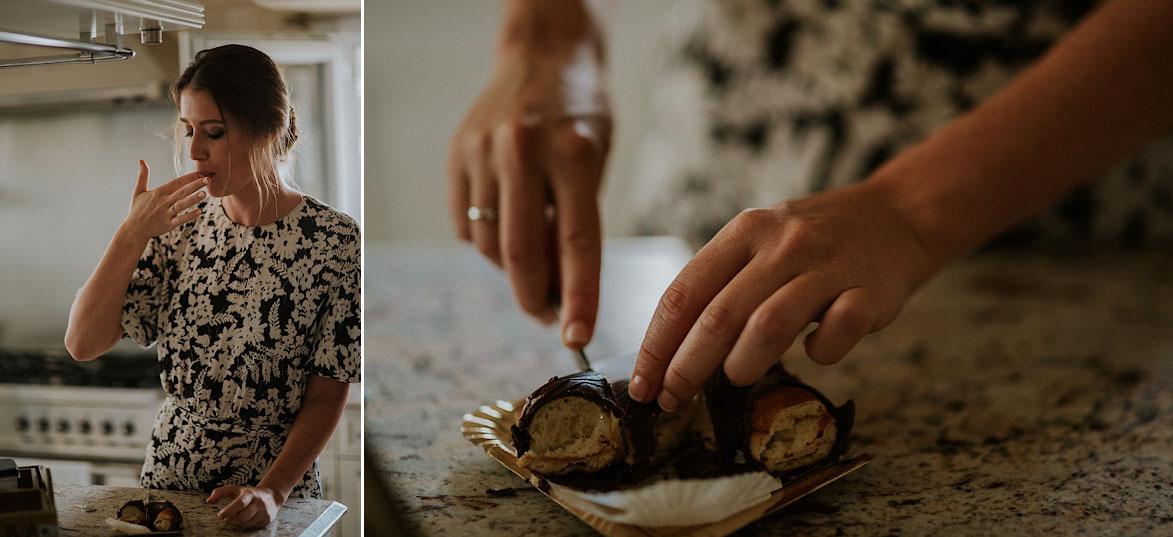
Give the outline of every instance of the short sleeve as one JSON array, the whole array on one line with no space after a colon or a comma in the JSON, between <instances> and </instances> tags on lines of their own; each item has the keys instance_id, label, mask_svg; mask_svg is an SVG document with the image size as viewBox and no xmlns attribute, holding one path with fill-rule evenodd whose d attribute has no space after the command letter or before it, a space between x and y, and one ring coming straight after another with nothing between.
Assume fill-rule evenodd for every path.
<instances>
[{"instance_id":1,"label":"short sleeve","mask_svg":"<svg viewBox=\"0 0 1173 537\"><path fill-rule=\"evenodd\" d=\"M168 249L158 236L149 240L130 281L122 311L121 324L124 335L146 349L157 340L159 331L159 322L162 306L166 303L168 293L166 283L168 279L166 272L168 264Z\"/></svg>"},{"instance_id":2,"label":"short sleeve","mask_svg":"<svg viewBox=\"0 0 1173 537\"><path fill-rule=\"evenodd\" d=\"M331 262L330 290L325 294L326 302L319 310L321 314L308 362L307 373L349 383L361 382L360 362L361 358L361 333L360 244L357 229L353 229L352 234L339 235L338 255Z\"/></svg>"}]
</instances>

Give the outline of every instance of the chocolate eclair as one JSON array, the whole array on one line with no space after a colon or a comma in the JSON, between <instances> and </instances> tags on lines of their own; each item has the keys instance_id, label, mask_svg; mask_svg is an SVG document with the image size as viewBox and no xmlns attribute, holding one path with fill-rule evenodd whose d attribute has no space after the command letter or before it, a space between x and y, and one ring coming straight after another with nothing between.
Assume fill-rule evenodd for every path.
<instances>
[{"instance_id":1,"label":"chocolate eclair","mask_svg":"<svg viewBox=\"0 0 1173 537\"><path fill-rule=\"evenodd\" d=\"M607 467L624 458L626 451L621 422L624 413L618 404L609 382L600 374L590 370L563 377L554 377L527 398L517 425L512 426L513 440L519 465L541 475L560 475L572 472L595 472Z\"/></svg>"},{"instance_id":2,"label":"chocolate eclair","mask_svg":"<svg viewBox=\"0 0 1173 537\"><path fill-rule=\"evenodd\" d=\"M167 500L160 502L152 502L147 505L147 515L151 523L151 527L156 531L174 531L182 528L182 516L176 506Z\"/></svg>"},{"instance_id":3,"label":"chocolate eclair","mask_svg":"<svg viewBox=\"0 0 1173 537\"><path fill-rule=\"evenodd\" d=\"M775 473L785 473L825 461L838 459L846 449L847 440L854 421L854 404L851 400L837 408L820 392L786 372L780 364L773 367L762 380L752 386L734 387L720 369L705 385L706 407L721 465L726 468L749 466Z\"/></svg>"},{"instance_id":4,"label":"chocolate eclair","mask_svg":"<svg viewBox=\"0 0 1173 537\"><path fill-rule=\"evenodd\" d=\"M627 451L626 463L633 468L648 464L654 464L673 454L685 441L696 413L697 403L692 400L686 402L673 412L663 412L657 402L640 403L633 400L627 390L629 382L626 378L612 383L612 388L617 398L617 403L624 413L621 422L625 436Z\"/></svg>"},{"instance_id":5,"label":"chocolate eclair","mask_svg":"<svg viewBox=\"0 0 1173 537\"><path fill-rule=\"evenodd\" d=\"M125 503L118 511L116 518L121 521L133 524L146 525L149 521L147 512L147 508L142 500L134 500Z\"/></svg>"}]
</instances>

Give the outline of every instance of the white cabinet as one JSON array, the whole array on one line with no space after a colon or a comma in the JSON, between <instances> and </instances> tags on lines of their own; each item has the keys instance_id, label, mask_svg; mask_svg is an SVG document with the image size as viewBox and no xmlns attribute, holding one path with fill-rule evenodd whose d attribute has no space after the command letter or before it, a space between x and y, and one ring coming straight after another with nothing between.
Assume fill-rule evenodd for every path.
<instances>
[{"instance_id":1,"label":"white cabinet","mask_svg":"<svg viewBox=\"0 0 1173 537\"><path fill-rule=\"evenodd\" d=\"M356 385L351 388L352 397L332 437L319 457L319 472L322 483L324 499L340 502L347 507L347 512L331 531L332 537L359 537L361 533L361 459L362 427L359 395L362 390Z\"/></svg>"}]
</instances>

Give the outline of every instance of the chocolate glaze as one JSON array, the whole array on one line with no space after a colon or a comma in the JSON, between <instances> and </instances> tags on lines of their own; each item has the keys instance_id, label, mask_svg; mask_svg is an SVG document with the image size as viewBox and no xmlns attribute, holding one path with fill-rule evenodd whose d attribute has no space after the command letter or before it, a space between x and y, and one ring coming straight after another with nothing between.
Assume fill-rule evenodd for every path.
<instances>
[{"instance_id":1,"label":"chocolate glaze","mask_svg":"<svg viewBox=\"0 0 1173 537\"><path fill-rule=\"evenodd\" d=\"M616 400L624 414L621 421L625 435L631 450L631 457L630 462L632 466L638 466L646 464L655 454L657 449L655 437L655 425L661 411L660 407L656 402L640 403L634 400L627 390L629 382L626 378L612 383L612 388L616 396Z\"/></svg>"},{"instance_id":2,"label":"chocolate glaze","mask_svg":"<svg viewBox=\"0 0 1173 537\"><path fill-rule=\"evenodd\" d=\"M758 383L748 387L736 387L731 384L721 369L705 385L706 405L713 420L713 429L719 452L719 463L724 471L734 470L747 464L762 468L749 454L749 441L748 426L754 401L766 393L778 387L789 386L797 387L814 395L835 419L837 431L836 441L825 460L838 460L847 449L847 443L854 420L854 402L850 400L837 407L822 393L785 371L781 364L775 364Z\"/></svg>"},{"instance_id":3,"label":"chocolate glaze","mask_svg":"<svg viewBox=\"0 0 1173 537\"><path fill-rule=\"evenodd\" d=\"M517 425L511 427L514 447L519 458L528 450L531 440L529 427L538 410L550 402L567 397L581 397L595 404L605 411L613 414L622 419L623 411L616 402L615 396L608 381L600 374L593 371L586 371L562 377L553 377L545 384L528 396L524 405Z\"/></svg>"}]
</instances>

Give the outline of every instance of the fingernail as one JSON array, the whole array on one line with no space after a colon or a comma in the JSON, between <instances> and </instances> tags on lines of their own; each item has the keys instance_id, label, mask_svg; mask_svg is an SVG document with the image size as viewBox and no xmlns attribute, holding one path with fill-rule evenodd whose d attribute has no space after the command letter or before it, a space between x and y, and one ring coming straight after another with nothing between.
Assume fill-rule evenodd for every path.
<instances>
[{"instance_id":1,"label":"fingernail","mask_svg":"<svg viewBox=\"0 0 1173 537\"><path fill-rule=\"evenodd\" d=\"M548 310L539 317L539 321L544 325L548 326L553 324L558 320L554 312Z\"/></svg>"},{"instance_id":2,"label":"fingernail","mask_svg":"<svg viewBox=\"0 0 1173 537\"><path fill-rule=\"evenodd\" d=\"M200 193L199 191L199 197L200 199L204 198L206 194L205 193L201 191Z\"/></svg>"},{"instance_id":3,"label":"fingernail","mask_svg":"<svg viewBox=\"0 0 1173 537\"><path fill-rule=\"evenodd\" d=\"M641 376L637 375L631 379L628 388L628 392L631 397L638 402L643 403L649 402L651 398L651 392L649 383Z\"/></svg>"},{"instance_id":4,"label":"fingernail","mask_svg":"<svg viewBox=\"0 0 1173 537\"><path fill-rule=\"evenodd\" d=\"M658 400L658 402L662 409L668 412L674 412L679 405L678 399L666 390L662 390Z\"/></svg>"},{"instance_id":5,"label":"fingernail","mask_svg":"<svg viewBox=\"0 0 1173 537\"><path fill-rule=\"evenodd\" d=\"M568 344L581 346L586 344L589 336L587 332L587 328L583 322L571 322L565 329L563 333L563 340Z\"/></svg>"}]
</instances>

